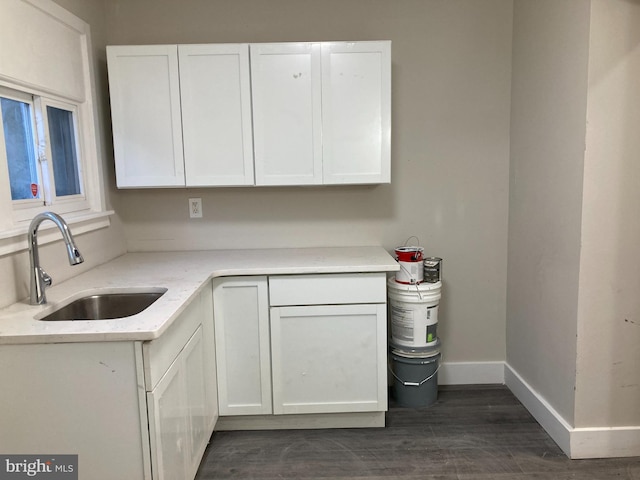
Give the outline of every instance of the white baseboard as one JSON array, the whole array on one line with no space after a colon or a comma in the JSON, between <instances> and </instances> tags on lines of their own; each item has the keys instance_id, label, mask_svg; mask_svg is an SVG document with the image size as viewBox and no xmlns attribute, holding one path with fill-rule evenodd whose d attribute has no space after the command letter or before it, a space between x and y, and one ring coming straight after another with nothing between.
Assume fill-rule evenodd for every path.
<instances>
[{"instance_id":1,"label":"white baseboard","mask_svg":"<svg viewBox=\"0 0 640 480\"><path fill-rule=\"evenodd\" d=\"M569 457L573 459L624 457L633 456L640 456L640 426L616 427L600 427L574 428L538 393L511 367L506 363L504 370L505 383L507 386L547 432L565 453Z\"/></svg>"},{"instance_id":2,"label":"white baseboard","mask_svg":"<svg viewBox=\"0 0 640 480\"><path fill-rule=\"evenodd\" d=\"M640 426L634 426L632 427L612 427L574 428L571 434L571 458L588 458L621 457L640 456Z\"/></svg>"},{"instance_id":3,"label":"white baseboard","mask_svg":"<svg viewBox=\"0 0 640 480\"><path fill-rule=\"evenodd\" d=\"M571 434L572 428L548 402L528 385L528 384L520 375L507 364L505 364L505 384L518 399L533 416L536 420L547 432L563 451L570 457L571 447Z\"/></svg>"},{"instance_id":4,"label":"white baseboard","mask_svg":"<svg viewBox=\"0 0 640 480\"><path fill-rule=\"evenodd\" d=\"M504 362L443 362L438 373L438 385L458 385L481 384L504 384Z\"/></svg>"},{"instance_id":5,"label":"white baseboard","mask_svg":"<svg viewBox=\"0 0 640 480\"><path fill-rule=\"evenodd\" d=\"M263 415L229 416L220 416L215 427L215 431L244 430L265 430L288 429L315 429L338 428L356 428L385 427L385 411L379 412L362 412L340 413L310 414Z\"/></svg>"}]
</instances>

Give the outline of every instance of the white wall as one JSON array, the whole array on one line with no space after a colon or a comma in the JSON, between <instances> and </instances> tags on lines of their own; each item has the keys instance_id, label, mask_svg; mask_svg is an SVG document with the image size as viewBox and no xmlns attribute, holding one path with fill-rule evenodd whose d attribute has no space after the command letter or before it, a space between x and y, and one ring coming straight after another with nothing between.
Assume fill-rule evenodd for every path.
<instances>
[{"instance_id":1,"label":"white wall","mask_svg":"<svg viewBox=\"0 0 640 480\"><path fill-rule=\"evenodd\" d=\"M579 275L583 168L584 159L589 21L589 0L536 0L516 0L514 7L512 100L511 112L511 152L506 343L508 364L568 422L574 421L578 280Z\"/></svg>"},{"instance_id":2,"label":"white wall","mask_svg":"<svg viewBox=\"0 0 640 480\"><path fill-rule=\"evenodd\" d=\"M113 44L250 42L389 39L393 41L392 120L392 185L369 187L289 188L233 188L117 191L117 211L124 225L129 250L168 250L222 248L290 247L379 244L390 250L415 234L429 254L444 257L444 291L439 324L447 361L502 361L505 357L505 317L510 85L512 0L402 0L334 0L312 1L286 0L208 0L114 0L107 3L107 43ZM188 219L187 198L202 196L204 219Z\"/></svg>"},{"instance_id":3,"label":"white wall","mask_svg":"<svg viewBox=\"0 0 640 480\"><path fill-rule=\"evenodd\" d=\"M639 127L640 123L640 0L622 0L522 1L516 0L514 10L510 206L507 313L507 345L508 381L569 456L576 458L638 455L640 451L640 384L638 376L640 361L640 221L637 207L640 203Z\"/></svg>"},{"instance_id":4,"label":"white wall","mask_svg":"<svg viewBox=\"0 0 640 480\"><path fill-rule=\"evenodd\" d=\"M640 2L636 0L592 0L587 119L588 123L584 172L584 193L582 223L582 252L580 266L580 290L578 308L578 338L575 424L579 427L596 426L640 426L640 210L640 87ZM640 449L637 438L636 451Z\"/></svg>"}]
</instances>

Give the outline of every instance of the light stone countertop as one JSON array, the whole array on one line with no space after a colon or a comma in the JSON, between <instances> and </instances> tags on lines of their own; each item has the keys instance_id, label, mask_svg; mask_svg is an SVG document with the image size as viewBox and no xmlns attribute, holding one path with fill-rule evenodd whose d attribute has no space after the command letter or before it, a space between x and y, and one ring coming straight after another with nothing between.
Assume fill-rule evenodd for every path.
<instances>
[{"instance_id":1,"label":"light stone countertop","mask_svg":"<svg viewBox=\"0 0 640 480\"><path fill-rule=\"evenodd\" d=\"M0 310L0 344L52 343L151 340L157 338L169 327L201 289L206 287L212 278L224 276L293 274L388 272L398 271L399 265L383 247L359 247L243 250L225 250L174 252L129 253L46 290L48 304L43 306L30 306L27 299ZM167 292L143 312L123 319L87 321L41 321L34 318L48 313L56 308L97 289L106 292L122 289L146 289L150 287L166 288Z\"/></svg>"}]
</instances>

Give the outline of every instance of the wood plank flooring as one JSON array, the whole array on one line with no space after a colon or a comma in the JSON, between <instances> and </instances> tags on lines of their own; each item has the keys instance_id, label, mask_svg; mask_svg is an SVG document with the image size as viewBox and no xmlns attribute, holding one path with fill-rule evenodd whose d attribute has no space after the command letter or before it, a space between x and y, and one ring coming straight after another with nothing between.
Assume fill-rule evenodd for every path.
<instances>
[{"instance_id":1,"label":"wood plank flooring","mask_svg":"<svg viewBox=\"0 0 640 480\"><path fill-rule=\"evenodd\" d=\"M391 401L386 428L362 429L256 431L236 432L215 432L198 472L197 480L224 479L349 479L374 480L394 478L406 480L522 480L526 479L549 480L640 480L640 457L613 459L569 460L505 386L466 386L461 387L441 387L437 403L427 408L417 409L397 408Z\"/></svg>"}]
</instances>

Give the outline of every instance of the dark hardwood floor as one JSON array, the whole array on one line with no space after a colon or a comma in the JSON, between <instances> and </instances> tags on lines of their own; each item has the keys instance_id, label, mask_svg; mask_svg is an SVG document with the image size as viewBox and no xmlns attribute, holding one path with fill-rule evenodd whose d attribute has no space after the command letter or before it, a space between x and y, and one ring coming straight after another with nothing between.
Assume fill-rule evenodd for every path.
<instances>
[{"instance_id":1,"label":"dark hardwood floor","mask_svg":"<svg viewBox=\"0 0 640 480\"><path fill-rule=\"evenodd\" d=\"M611 479L640 480L640 457L613 459L569 460L505 386L440 387L437 403L427 408L417 409L397 408L391 402L385 428L363 429L252 431L240 432L215 432L197 476L198 480L221 479L352 479L371 480L395 478L407 480L477 480L501 479L606 480Z\"/></svg>"}]
</instances>

